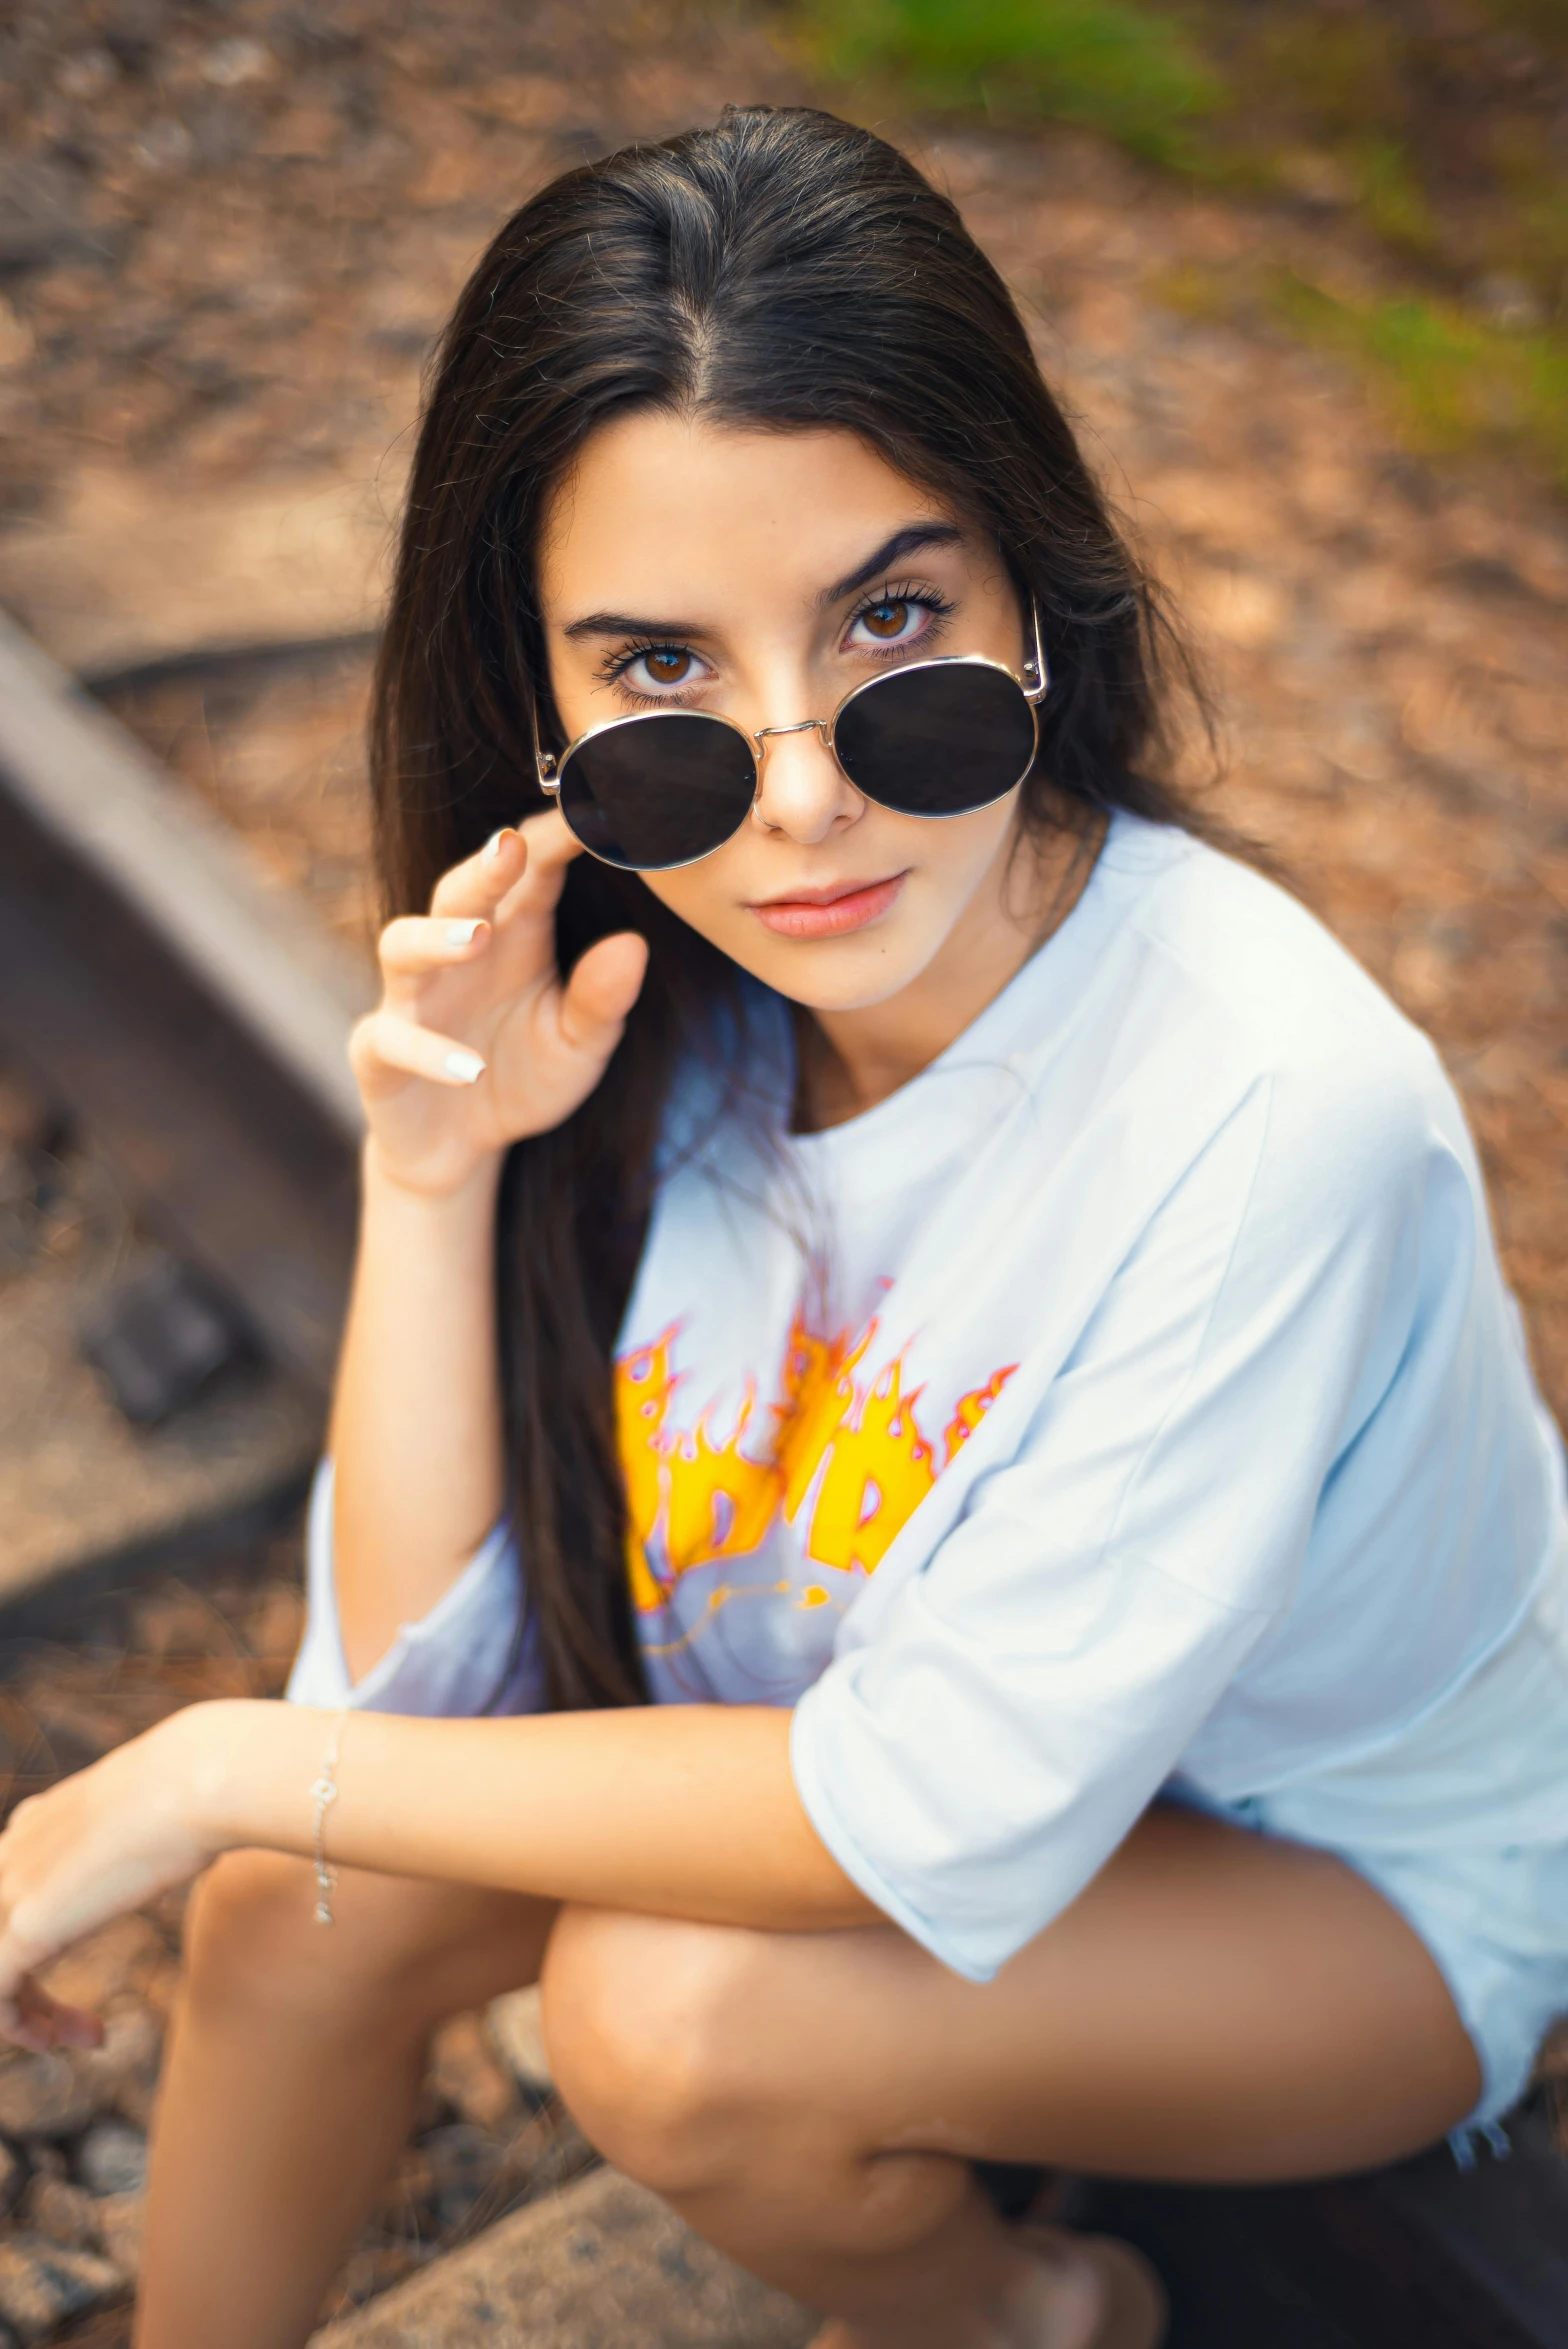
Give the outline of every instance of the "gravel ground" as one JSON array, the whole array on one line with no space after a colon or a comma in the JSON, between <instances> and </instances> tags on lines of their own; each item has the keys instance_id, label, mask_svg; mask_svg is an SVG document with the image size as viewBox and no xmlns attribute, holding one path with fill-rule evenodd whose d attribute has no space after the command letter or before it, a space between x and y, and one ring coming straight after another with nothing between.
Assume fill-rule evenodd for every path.
<instances>
[{"instance_id":1,"label":"gravel ground","mask_svg":"<svg viewBox=\"0 0 1568 2349\"><path fill-rule=\"evenodd\" d=\"M366 653L424 357L470 261L499 218L563 162L633 133L662 135L734 98L801 94L764 11L474 0L326 0L306 11L255 0L53 0L0 19L0 425L0 597L243 834L263 871L369 950L362 756ZM1270 259L1364 280L1369 263L1312 204L1255 206L1194 197L1081 136L903 128L1011 279L1121 507L1188 618L1223 705L1226 744L1214 804L1253 835L1439 1045L1464 1094L1490 1174L1501 1242L1549 1394L1568 1412L1568 1262L1561 1212L1568 1123L1568 794L1559 751L1568 718L1568 517L1561 503L1498 465L1410 457L1349 377L1295 347L1245 301L1211 298ZM0 2058L0 2340L123 2339L141 2142L173 1972L177 1916L163 1911L117 1927L68 1961L112 2023L103 2059ZM149 1591L71 1646L1 1657L0 1730L13 1789L37 1783L198 1693L278 1687L297 1616L292 1542L184 1587ZM440 2041L419 2141L341 2288L360 2298L584 2157L534 2080L515 2016L461 2019Z\"/></svg>"}]
</instances>

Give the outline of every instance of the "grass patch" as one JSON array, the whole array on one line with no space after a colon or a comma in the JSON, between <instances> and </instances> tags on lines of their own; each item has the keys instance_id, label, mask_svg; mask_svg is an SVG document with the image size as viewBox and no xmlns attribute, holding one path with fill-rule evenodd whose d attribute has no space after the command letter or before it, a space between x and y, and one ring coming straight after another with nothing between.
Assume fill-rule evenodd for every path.
<instances>
[{"instance_id":1,"label":"grass patch","mask_svg":"<svg viewBox=\"0 0 1568 2349\"><path fill-rule=\"evenodd\" d=\"M1471 30L1444 31L1417 4L1351 11L1325 0L1042 0L784 0L820 78L854 94L861 114L905 103L927 113L979 112L993 120L1053 119L1090 129L1217 197L1288 199L1328 226L1338 218L1382 253L1388 293L1344 298L1285 268L1253 276L1246 298L1309 342L1350 360L1374 383L1410 445L1433 451L1508 444L1541 459L1568 489L1568 187L1548 105L1552 72L1568 62L1568 0L1477 0ZM1518 77L1519 51L1497 45L1501 34L1535 43L1538 68ZM1205 315L1197 283L1163 289L1176 308Z\"/></svg>"},{"instance_id":2,"label":"grass patch","mask_svg":"<svg viewBox=\"0 0 1568 2349\"><path fill-rule=\"evenodd\" d=\"M1122 0L813 0L807 12L810 44L819 70L840 83L895 83L922 107L942 112L978 108L993 116L1036 114L1098 130L1145 160L1180 168L1193 122L1224 103L1225 86L1173 20Z\"/></svg>"},{"instance_id":3,"label":"grass patch","mask_svg":"<svg viewBox=\"0 0 1568 2349\"><path fill-rule=\"evenodd\" d=\"M1411 165L1407 148L1395 139L1371 137L1353 151L1352 166L1356 178L1359 209L1370 228L1386 242L1422 257L1434 255L1440 245L1437 225L1428 198Z\"/></svg>"},{"instance_id":4,"label":"grass patch","mask_svg":"<svg viewBox=\"0 0 1568 2349\"><path fill-rule=\"evenodd\" d=\"M1334 351L1359 366L1393 411L1404 438L1416 447L1443 453L1486 442L1528 448L1547 459L1559 484L1568 488L1568 341L1545 332L1507 333L1486 324L1459 307L1412 295L1349 301L1286 269L1273 273L1272 295L1275 312L1307 342Z\"/></svg>"},{"instance_id":5,"label":"grass patch","mask_svg":"<svg viewBox=\"0 0 1568 2349\"><path fill-rule=\"evenodd\" d=\"M1458 305L1415 294L1355 297L1337 293L1286 267L1229 279L1188 262L1151 281L1151 292L1182 316L1206 324L1230 322L1241 312L1265 313L1303 342L1347 362L1366 382L1406 446L1438 456L1484 445L1521 452L1548 468L1559 485L1568 490L1568 338L1546 331L1515 333L1494 328Z\"/></svg>"}]
</instances>

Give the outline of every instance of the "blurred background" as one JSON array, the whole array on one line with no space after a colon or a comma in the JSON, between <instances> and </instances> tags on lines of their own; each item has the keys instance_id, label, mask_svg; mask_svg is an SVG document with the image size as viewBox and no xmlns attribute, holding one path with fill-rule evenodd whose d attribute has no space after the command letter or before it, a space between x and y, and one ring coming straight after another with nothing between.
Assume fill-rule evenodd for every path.
<instances>
[{"instance_id":1,"label":"blurred background","mask_svg":"<svg viewBox=\"0 0 1568 2349\"><path fill-rule=\"evenodd\" d=\"M1110 491L1187 618L1224 715L1215 804L1253 836L1438 1044L1463 1093L1489 1170L1501 1245L1553 1406L1568 1407L1568 788L1561 757L1568 687L1568 0L710 0L314 0L8 0L0 8L0 612L152 758L178 804L214 817L261 906L319 933L349 999L363 982L372 927L361 740L369 664L424 367L456 291L492 229L546 177L615 143L672 134L734 100L823 103L898 138L953 195L1007 277ZM123 1360L127 1282L167 1336L169 1281L197 1320L146 1175L34 1056L0 1042L0 1717L0 1758L16 1794L199 1692L279 1687L297 1621L295 1504L320 1425L320 1389L208 1295L218 1335L141 1404ZM133 2053L65 2128L0 2060L0 2132L30 2147L0 2190L0 2342L116 2323L135 2246L84 2205L83 2130L141 2127L166 1993L173 1913L100 1969ZM426 2153L343 2289L342 2306L381 2288L578 2158L569 2148L506 2167L520 2112L550 2111L492 2036L452 2055L425 2117ZM45 2287L16 2246L43 2241L76 2279ZM112 2194L135 2194L130 2139Z\"/></svg>"}]
</instances>

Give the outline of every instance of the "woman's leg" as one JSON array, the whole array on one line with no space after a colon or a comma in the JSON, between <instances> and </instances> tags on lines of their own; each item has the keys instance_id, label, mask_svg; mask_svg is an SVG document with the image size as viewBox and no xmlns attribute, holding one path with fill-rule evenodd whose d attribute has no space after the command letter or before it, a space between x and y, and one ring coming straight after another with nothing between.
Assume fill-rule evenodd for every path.
<instances>
[{"instance_id":1,"label":"woman's leg","mask_svg":"<svg viewBox=\"0 0 1568 2349\"><path fill-rule=\"evenodd\" d=\"M1157 1807L1069 1911L983 1987L958 1979L891 1926L815 1935L769 1935L576 1910L564 1913L544 1966L545 2031L562 2091L591 2138L745 2266L840 2320L824 2339L885 2349L1075 2349L1087 2325L975 2189L968 2157L1029 2161L1129 2177L1254 2182L1343 2172L1427 2145L1465 2115L1479 2093L1478 2063L1439 1972L1414 1931L1361 1879L1333 1857L1243 1833L1193 1813Z\"/></svg>"},{"instance_id":2,"label":"woman's leg","mask_svg":"<svg viewBox=\"0 0 1568 2349\"><path fill-rule=\"evenodd\" d=\"M555 1913L553 1905L453 1886L341 1871L331 1928L315 1922L315 1882L307 1862L247 1851L221 1860L195 1894L187 1936L187 1975L173 2026L156 2124L136 2343L151 2349L297 2349L313 2328L324 2292L404 2143L413 2117L428 2032L443 2016L535 1979Z\"/></svg>"}]
</instances>

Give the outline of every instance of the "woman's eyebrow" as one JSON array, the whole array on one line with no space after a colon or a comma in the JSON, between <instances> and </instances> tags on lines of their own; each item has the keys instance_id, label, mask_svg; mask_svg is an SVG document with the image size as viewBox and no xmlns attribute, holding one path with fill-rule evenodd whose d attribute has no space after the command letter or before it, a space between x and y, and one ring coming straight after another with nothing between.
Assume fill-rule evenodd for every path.
<instances>
[{"instance_id":1,"label":"woman's eyebrow","mask_svg":"<svg viewBox=\"0 0 1568 2349\"><path fill-rule=\"evenodd\" d=\"M569 641L591 637L651 637L661 639L690 639L710 632L701 625L680 620L658 619L608 612L595 612L568 624L562 633Z\"/></svg>"},{"instance_id":2,"label":"woman's eyebrow","mask_svg":"<svg viewBox=\"0 0 1568 2349\"><path fill-rule=\"evenodd\" d=\"M947 522L933 520L907 526L892 535L860 566L825 590L817 598L819 608L826 609L856 593L905 557L928 547L961 544L964 534L958 526Z\"/></svg>"}]
</instances>

